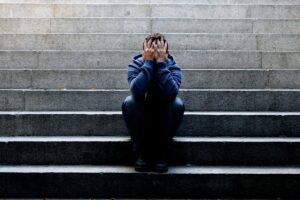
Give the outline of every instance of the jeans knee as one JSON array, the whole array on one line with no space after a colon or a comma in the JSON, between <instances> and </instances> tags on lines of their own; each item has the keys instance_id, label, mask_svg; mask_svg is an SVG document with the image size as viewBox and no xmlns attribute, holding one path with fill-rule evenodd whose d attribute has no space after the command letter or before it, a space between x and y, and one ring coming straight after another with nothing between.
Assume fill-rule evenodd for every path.
<instances>
[{"instance_id":1,"label":"jeans knee","mask_svg":"<svg viewBox=\"0 0 300 200\"><path fill-rule=\"evenodd\" d=\"M130 95L126 97L122 103L122 109L123 111L128 107L133 105L131 104L135 104L134 103L133 101L134 101L131 95Z\"/></svg>"},{"instance_id":2,"label":"jeans knee","mask_svg":"<svg viewBox=\"0 0 300 200\"><path fill-rule=\"evenodd\" d=\"M133 97L134 96L130 95L126 97L122 103L122 110L124 111L126 109L132 109L130 110L137 108L140 103L143 103Z\"/></svg>"},{"instance_id":3,"label":"jeans knee","mask_svg":"<svg viewBox=\"0 0 300 200\"><path fill-rule=\"evenodd\" d=\"M178 97L177 96L174 100L173 104L174 108L180 112L182 112L182 114L185 110L185 105L182 99Z\"/></svg>"}]
</instances>

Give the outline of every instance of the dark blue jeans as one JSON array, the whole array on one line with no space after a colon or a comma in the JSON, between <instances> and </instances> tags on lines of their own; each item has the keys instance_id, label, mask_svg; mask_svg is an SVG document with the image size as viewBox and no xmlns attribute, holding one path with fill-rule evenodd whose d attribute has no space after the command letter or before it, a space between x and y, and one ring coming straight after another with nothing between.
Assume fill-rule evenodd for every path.
<instances>
[{"instance_id":1,"label":"dark blue jeans","mask_svg":"<svg viewBox=\"0 0 300 200\"><path fill-rule=\"evenodd\" d=\"M167 159L168 151L173 138L182 120L185 109L185 106L182 100L178 97L168 101L164 102L151 102L144 99L136 99L131 96L127 96L122 104L122 112L127 128L132 140L133 144L133 150L136 156L141 155L146 158L151 159Z\"/></svg>"}]
</instances>

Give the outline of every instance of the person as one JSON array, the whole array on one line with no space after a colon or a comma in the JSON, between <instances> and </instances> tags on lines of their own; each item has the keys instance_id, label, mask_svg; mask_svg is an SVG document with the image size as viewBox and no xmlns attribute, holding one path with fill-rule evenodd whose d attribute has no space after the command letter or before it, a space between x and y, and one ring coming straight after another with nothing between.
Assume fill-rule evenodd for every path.
<instances>
[{"instance_id":1,"label":"person","mask_svg":"<svg viewBox=\"0 0 300 200\"><path fill-rule=\"evenodd\" d=\"M133 151L136 155L135 170L142 172L150 171L159 172L168 172L168 152L173 138L182 120L185 109L185 106L181 98L177 97L181 83L181 69L176 63L174 57L168 52L168 44L163 34L157 33L152 33L146 37L143 43L143 49L142 53L132 57L132 62L128 66L128 82L131 93L122 103L122 114L132 141L133 146Z\"/></svg>"}]
</instances>

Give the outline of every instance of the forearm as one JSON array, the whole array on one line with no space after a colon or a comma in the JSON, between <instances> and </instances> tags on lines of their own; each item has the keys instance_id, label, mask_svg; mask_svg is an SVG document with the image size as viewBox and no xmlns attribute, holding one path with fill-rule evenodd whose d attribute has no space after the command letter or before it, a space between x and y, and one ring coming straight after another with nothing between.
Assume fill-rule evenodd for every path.
<instances>
[{"instance_id":1,"label":"forearm","mask_svg":"<svg viewBox=\"0 0 300 200\"><path fill-rule=\"evenodd\" d=\"M179 67L177 66L172 66L172 71L169 70L167 66L167 62L165 61L161 62L158 62L157 64L157 68L156 77L157 83L162 92L165 96L165 97L172 96L176 96L179 90L179 89L181 82L181 71Z\"/></svg>"},{"instance_id":2,"label":"forearm","mask_svg":"<svg viewBox=\"0 0 300 200\"><path fill-rule=\"evenodd\" d=\"M131 91L134 96L144 96L150 85L153 74L153 61L149 60L145 60L144 64L137 73L137 69L134 69L136 70L128 74L129 86Z\"/></svg>"}]
</instances>

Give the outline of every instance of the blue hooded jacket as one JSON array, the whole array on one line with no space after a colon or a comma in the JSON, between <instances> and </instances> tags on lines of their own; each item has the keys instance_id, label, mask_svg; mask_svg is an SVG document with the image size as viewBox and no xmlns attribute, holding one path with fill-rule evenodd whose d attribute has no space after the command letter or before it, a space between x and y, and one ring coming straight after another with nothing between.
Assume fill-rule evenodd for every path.
<instances>
[{"instance_id":1,"label":"blue hooded jacket","mask_svg":"<svg viewBox=\"0 0 300 200\"><path fill-rule=\"evenodd\" d=\"M144 60L141 54L132 57L132 63L128 65L128 82L130 90L132 94L135 98L146 98L150 100L159 101L166 101L175 98L179 91L181 83L181 69L176 63L172 55L168 54L168 58L163 62L157 63L154 61L148 60Z\"/></svg>"}]
</instances>

